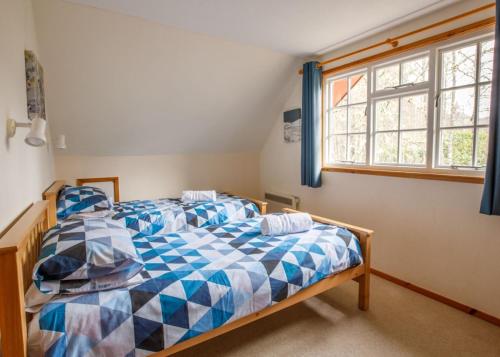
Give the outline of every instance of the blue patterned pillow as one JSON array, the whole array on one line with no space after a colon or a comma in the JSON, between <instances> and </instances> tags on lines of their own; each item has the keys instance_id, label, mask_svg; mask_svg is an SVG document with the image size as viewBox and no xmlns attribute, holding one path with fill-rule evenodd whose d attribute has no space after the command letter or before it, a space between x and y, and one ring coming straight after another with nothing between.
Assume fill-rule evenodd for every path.
<instances>
[{"instance_id":1,"label":"blue patterned pillow","mask_svg":"<svg viewBox=\"0 0 500 357\"><path fill-rule=\"evenodd\" d=\"M57 216L59 220L63 220L74 214L110 210L112 207L112 202L103 190L95 187L85 186L79 186L75 187L71 186L64 186L59 194L57 202Z\"/></svg>"},{"instance_id":2,"label":"blue patterned pillow","mask_svg":"<svg viewBox=\"0 0 500 357\"><path fill-rule=\"evenodd\" d=\"M115 220L103 218L91 218L87 219L78 219L65 221L48 231L43 240L39 260L34 268L33 277L35 284L42 292L50 294L64 292L87 290L98 290L115 286L125 282L141 271L144 265L142 258L138 255L130 235L125 227Z\"/></svg>"}]
</instances>

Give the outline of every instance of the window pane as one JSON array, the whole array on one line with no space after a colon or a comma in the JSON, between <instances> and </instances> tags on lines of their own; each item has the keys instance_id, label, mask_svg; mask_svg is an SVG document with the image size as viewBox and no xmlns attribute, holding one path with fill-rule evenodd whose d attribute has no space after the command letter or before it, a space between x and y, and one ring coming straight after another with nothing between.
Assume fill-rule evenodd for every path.
<instances>
[{"instance_id":1,"label":"window pane","mask_svg":"<svg viewBox=\"0 0 500 357\"><path fill-rule=\"evenodd\" d=\"M401 129L410 129L427 128L427 114L428 110L427 103L428 94L420 94L422 95L407 96L401 98Z\"/></svg>"},{"instance_id":2,"label":"window pane","mask_svg":"<svg viewBox=\"0 0 500 357\"><path fill-rule=\"evenodd\" d=\"M489 84L487 85L483 85L479 86L479 97L478 120L478 125L489 125L490 113L491 88L491 85Z\"/></svg>"},{"instance_id":3,"label":"window pane","mask_svg":"<svg viewBox=\"0 0 500 357\"><path fill-rule=\"evenodd\" d=\"M440 123L441 127L474 125L474 104L475 91L474 87L468 87L455 90L444 91L441 95L441 110Z\"/></svg>"},{"instance_id":4,"label":"window pane","mask_svg":"<svg viewBox=\"0 0 500 357\"><path fill-rule=\"evenodd\" d=\"M346 105L347 103L347 78L344 78L336 80L333 83L333 88L332 92L333 98L333 106L335 107L341 105Z\"/></svg>"},{"instance_id":5,"label":"window pane","mask_svg":"<svg viewBox=\"0 0 500 357\"><path fill-rule=\"evenodd\" d=\"M345 161L346 159L347 145L347 136L345 135L335 135L332 137L333 141L333 159L336 161Z\"/></svg>"},{"instance_id":6,"label":"window pane","mask_svg":"<svg viewBox=\"0 0 500 357\"><path fill-rule=\"evenodd\" d=\"M349 142L348 147L348 154L347 161L353 161L357 163L365 163L366 159L366 134L355 134L349 135L348 142Z\"/></svg>"},{"instance_id":7,"label":"window pane","mask_svg":"<svg viewBox=\"0 0 500 357\"><path fill-rule=\"evenodd\" d=\"M346 106L341 108L337 108L332 111L332 123L331 127L333 128L333 133L339 134L340 133L346 133L347 131L347 110Z\"/></svg>"},{"instance_id":8,"label":"window pane","mask_svg":"<svg viewBox=\"0 0 500 357\"><path fill-rule=\"evenodd\" d=\"M376 124L375 126L377 131L388 130L398 130L399 110L399 98L392 98L394 99L382 100L376 102L375 114Z\"/></svg>"},{"instance_id":9,"label":"window pane","mask_svg":"<svg viewBox=\"0 0 500 357\"><path fill-rule=\"evenodd\" d=\"M376 163L388 164L390 163L397 164L398 158L397 159L398 143L398 132L391 132L389 133L377 133L375 136L375 159L374 159Z\"/></svg>"},{"instance_id":10,"label":"window pane","mask_svg":"<svg viewBox=\"0 0 500 357\"><path fill-rule=\"evenodd\" d=\"M453 87L475 83L476 61L476 45L469 46L454 50L448 51L443 53L443 71L442 76L443 88Z\"/></svg>"},{"instance_id":11,"label":"window pane","mask_svg":"<svg viewBox=\"0 0 500 357\"><path fill-rule=\"evenodd\" d=\"M477 147L476 148L476 165L479 166L484 166L486 165L488 149L488 135L489 129L487 128L478 128L476 134L477 135L476 142Z\"/></svg>"},{"instance_id":12,"label":"window pane","mask_svg":"<svg viewBox=\"0 0 500 357\"><path fill-rule=\"evenodd\" d=\"M473 146L473 128L470 129L447 129L441 130L440 141L440 147L439 160L440 164L449 166L453 165L472 166Z\"/></svg>"},{"instance_id":13,"label":"window pane","mask_svg":"<svg viewBox=\"0 0 500 357\"><path fill-rule=\"evenodd\" d=\"M402 164L421 165L425 164L426 160L426 147L427 131L423 130L421 131L417 131L401 132L401 146L400 150L401 160L400 160Z\"/></svg>"},{"instance_id":14,"label":"window pane","mask_svg":"<svg viewBox=\"0 0 500 357\"><path fill-rule=\"evenodd\" d=\"M400 68L399 64L389 66L380 68L376 70L376 90L381 90L386 88L395 86L399 85L399 72Z\"/></svg>"},{"instance_id":15,"label":"window pane","mask_svg":"<svg viewBox=\"0 0 500 357\"><path fill-rule=\"evenodd\" d=\"M366 73L361 74L349 77L350 85L350 96L349 103L351 104L356 103L367 102L367 78Z\"/></svg>"},{"instance_id":16,"label":"window pane","mask_svg":"<svg viewBox=\"0 0 500 357\"><path fill-rule=\"evenodd\" d=\"M402 63L402 84L413 83L418 83L428 81L429 65L429 58L427 57L420 58Z\"/></svg>"},{"instance_id":17,"label":"window pane","mask_svg":"<svg viewBox=\"0 0 500 357\"><path fill-rule=\"evenodd\" d=\"M367 123L366 110L366 104L357 105L349 106L349 110L348 114L349 118L348 123L349 128L348 129L350 133L355 133L366 132Z\"/></svg>"},{"instance_id":18,"label":"window pane","mask_svg":"<svg viewBox=\"0 0 500 357\"><path fill-rule=\"evenodd\" d=\"M490 81L492 80L493 64L493 58L494 40L489 40L491 41L486 41L481 43L481 56L480 79L481 82Z\"/></svg>"}]
</instances>

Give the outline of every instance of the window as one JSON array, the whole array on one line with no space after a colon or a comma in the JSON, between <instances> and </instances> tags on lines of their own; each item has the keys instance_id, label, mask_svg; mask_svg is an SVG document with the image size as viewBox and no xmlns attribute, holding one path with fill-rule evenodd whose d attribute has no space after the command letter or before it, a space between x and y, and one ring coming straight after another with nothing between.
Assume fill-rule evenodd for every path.
<instances>
[{"instance_id":1,"label":"window","mask_svg":"<svg viewBox=\"0 0 500 357\"><path fill-rule=\"evenodd\" d=\"M330 109L327 114L331 120L327 121L332 124L328 129L328 144L332 150L327 150L332 155L331 159L341 163L366 163L367 121L367 72L361 72L330 81L328 87L330 102Z\"/></svg>"},{"instance_id":2,"label":"window","mask_svg":"<svg viewBox=\"0 0 500 357\"><path fill-rule=\"evenodd\" d=\"M373 160L375 164L407 165L423 166L426 162L427 112L428 94L426 91L425 93L413 94L374 101L374 120L375 124L374 133L374 156Z\"/></svg>"},{"instance_id":3,"label":"window","mask_svg":"<svg viewBox=\"0 0 500 357\"><path fill-rule=\"evenodd\" d=\"M448 171L467 170L471 172L484 170L487 154L489 111L493 61L493 38L484 37L441 47L428 48L424 51L383 63L376 63L349 73L325 78L324 96L324 165L372 167L417 171Z\"/></svg>"},{"instance_id":4,"label":"window","mask_svg":"<svg viewBox=\"0 0 500 357\"><path fill-rule=\"evenodd\" d=\"M437 167L467 168L478 169L485 167L487 155L488 130L493 59L493 40L487 40L440 51L440 65L438 125L437 134L438 155L437 160Z\"/></svg>"}]
</instances>

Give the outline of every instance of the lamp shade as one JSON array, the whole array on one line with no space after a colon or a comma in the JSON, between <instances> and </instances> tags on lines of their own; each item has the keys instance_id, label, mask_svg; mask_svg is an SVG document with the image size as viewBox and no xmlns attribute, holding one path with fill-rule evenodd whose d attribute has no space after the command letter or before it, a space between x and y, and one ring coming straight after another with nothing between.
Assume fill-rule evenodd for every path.
<instances>
[{"instance_id":1,"label":"lamp shade","mask_svg":"<svg viewBox=\"0 0 500 357\"><path fill-rule=\"evenodd\" d=\"M47 142L45 133L46 127L46 120L39 118L34 118L32 121L30 130L25 139L25 142L29 145L37 147L45 144Z\"/></svg>"}]
</instances>

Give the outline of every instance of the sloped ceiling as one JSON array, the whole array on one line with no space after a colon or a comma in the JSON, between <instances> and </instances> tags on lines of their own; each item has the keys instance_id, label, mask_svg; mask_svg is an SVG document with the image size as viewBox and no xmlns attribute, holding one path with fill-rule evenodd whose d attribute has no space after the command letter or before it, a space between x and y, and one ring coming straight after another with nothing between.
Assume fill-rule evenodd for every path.
<instances>
[{"instance_id":1,"label":"sloped ceiling","mask_svg":"<svg viewBox=\"0 0 500 357\"><path fill-rule=\"evenodd\" d=\"M163 24L233 40L239 42L252 44L292 54L305 56L320 53L361 36L370 35L372 31L380 31L385 27L389 27L433 11L458 0L276 0L94 0L66 0L72 2L90 5L130 15L137 16Z\"/></svg>"},{"instance_id":2,"label":"sloped ceiling","mask_svg":"<svg viewBox=\"0 0 500 357\"><path fill-rule=\"evenodd\" d=\"M68 146L64 154L94 155L148 155L196 152L259 151L272 125L280 115L302 59L298 54L309 53L337 41L343 41L375 25L394 21L397 17L431 9L454 0L422 0L418 1L394 0L351 0L347 1L305 0L215 0L211 1L193 0L98 0L34 0L37 32L41 61L45 68L48 121L53 135L66 134Z\"/></svg>"},{"instance_id":3,"label":"sloped ceiling","mask_svg":"<svg viewBox=\"0 0 500 357\"><path fill-rule=\"evenodd\" d=\"M53 135L66 134L68 146L64 154L98 155L142 155L196 152L255 151L261 148L267 132L279 114L288 92L288 83L295 73L299 63L295 57L286 54L168 27L139 19L89 7L71 4L58 0L34 1L41 61L45 68L48 121Z\"/></svg>"}]
</instances>

